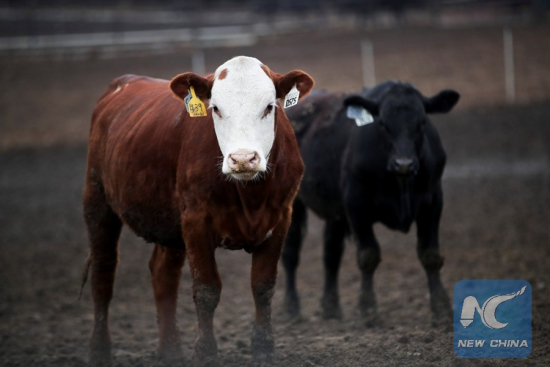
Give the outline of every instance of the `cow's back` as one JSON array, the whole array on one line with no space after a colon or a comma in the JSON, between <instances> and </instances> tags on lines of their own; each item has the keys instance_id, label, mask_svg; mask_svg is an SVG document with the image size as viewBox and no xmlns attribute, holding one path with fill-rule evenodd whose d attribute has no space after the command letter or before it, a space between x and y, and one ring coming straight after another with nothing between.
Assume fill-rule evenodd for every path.
<instances>
[{"instance_id":1,"label":"cow's back","mask_svg":"<svg viewBox=\"0 0 550 367\"><path fill-rule=\"evenodd\" d=\"M183 131L181 119L183 104L172 95L167 81L131 75L126 75L114 80L97 104L93 114L91 126L88 158L87 179L92 183L101 187L111 208L136 232L150 242L166 242L180 237L179 215L177 205L175 201L177 165Z\"/></svg>"}]
</instances>

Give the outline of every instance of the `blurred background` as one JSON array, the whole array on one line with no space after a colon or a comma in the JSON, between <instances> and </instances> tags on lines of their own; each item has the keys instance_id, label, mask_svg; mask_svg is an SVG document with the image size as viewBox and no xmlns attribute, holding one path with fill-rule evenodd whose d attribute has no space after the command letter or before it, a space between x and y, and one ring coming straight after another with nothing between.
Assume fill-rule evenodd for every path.
<instances>
[{"instance_id":1,"label":"blurred background","mask_svg":"<svg viewBox=\"0 0 550 367\"><path fill-rule=\"evenodd\" d=\"M86 287L81 302L77 301L82 266L88 250L80 203L86 157L89 122L95 103L113 78L128 73L168 79L182 72L210 73L234 55L254 56L278 73L301 68L316 80L316 88L348 93L389 79L410 82L428 97L448 87L457 90L462 98L452 113L433 117L449 156L444 178L445 206L440 231L442 251L447 260L441 276L451 295L454 284L461 279L526 279L533 287L533 354L520 365L547 365L550 361L550 306L548 261L550 257L550 1L540 0L280 0L215 0L211 1L145 0L0 0L0 357L2 366L84 366L92 320L90 295ZM281 271L273 307L277 349L285 366L441 365L477 365L483 362L459 360L452 351L452 329L434 329L430 327L426 280L416 257L414 229L407 236L376 226L384 258L375 277L380 313L386 324L378 330L362 328L355 310L360 276L355 264L353 242L348 243L340 279L344 321L325 322L318 317L322 284L321 222L311 214L298 277L304 318L300 323L286 321L281 313L284 277ZM112 333L116 366L153 366L157 339L154 306L147 267L151 246L123 231L120 264L112 310ZM237 252L219 251L218 260L225 290L214 322L223 366L240 366L249 359L249 338L253 309L248 277L249 255ZM191 279L185 271L181 289L180 321L186 358L191 358L196 316L190 294ZM510 359L497 365L519 365Z\"/></svg>"},{"instance_id":2,"label":"blurred background","mask_svg":"<svg viewBox=\"0 0 550 367\"><path fill-rule=\"evenodd\" d=\"M458 108L548 100L550 96L550 49L548 45L550 2L541 0L416 0L412 1L350 0L335 2L324 0L245 1L107 0L74 1L56 0L46 2L26 0L4 1L0 1L0 52L3 84L11 87L0 92L2 114L0 148L39 143L46 145L76 139L82 142L86 139L88 117L98 96L113 78L124 73L143 74L168 79L181 72L191 70L201 74L212 71L230 57L242 54L254 56L281 73L295 67L307 70L316 80L317 88L339 91L352 91L391 78L410 82L429 95L449 86L459 90L464 96ZM18 92L23 92L27 99L20 100ZM42 123L36 125L37 112Z\"/></svg>"}]
</instances>

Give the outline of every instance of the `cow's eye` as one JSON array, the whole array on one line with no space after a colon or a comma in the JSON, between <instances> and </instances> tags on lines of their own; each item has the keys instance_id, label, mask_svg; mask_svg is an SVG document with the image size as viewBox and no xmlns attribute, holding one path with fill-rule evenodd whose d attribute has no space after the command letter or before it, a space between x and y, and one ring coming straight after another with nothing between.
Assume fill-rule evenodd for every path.
<instances>
[{"instance_id":1,"label":"cow's eye","mask_svg":"<svg viewBox=\"0 0 550 367\"><path fill-rule=\"evenodd\" d=\"M217 106L213 106L212 108L215 114L216 113L220 118L222 117L220 112Z\"/></svg>"},{"instance_id":2,"label":"cow's eye","mask_svg":"<svg viewBox=\"0 0 550 367\"><path fill-rule=\"evenodd\" d=\"M264 111L263 117L265 117L270 114L273 110L274 106L271 104L269 104Z\"/></svg>"}]
</instances>

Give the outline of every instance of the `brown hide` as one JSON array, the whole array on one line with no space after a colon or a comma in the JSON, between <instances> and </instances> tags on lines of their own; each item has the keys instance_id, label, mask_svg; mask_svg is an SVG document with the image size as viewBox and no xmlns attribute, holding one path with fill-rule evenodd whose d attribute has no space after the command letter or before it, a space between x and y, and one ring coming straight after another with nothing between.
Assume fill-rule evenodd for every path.
<instances>
[{"instance_id":1,"label":"brown hide","mask_svg":"<svg viewBox=\"0 0 550 367\"><path fill-rule=\"evenodd\" d=\"M88 159L87 182L102 189L111 208L133 231L147 241L178 247L184 246L180 239L190 237L188 232L203 228L209 232L204 234L204 245L251 250L262 243L271 229L278 236L284 236L287 229L292 201L296 193L304 169L294 135L289 122L281 108L276 109L275 140L269 157L268 170L259 180L242 182L231 180L221 173L221 152L216 138L210 109L207 117L190 117L181 101L172 94L168 81L128 75L116 79L99 101L93 115ZM182 233L182 220L185 227Z\"/></svg>"}]
</instances>

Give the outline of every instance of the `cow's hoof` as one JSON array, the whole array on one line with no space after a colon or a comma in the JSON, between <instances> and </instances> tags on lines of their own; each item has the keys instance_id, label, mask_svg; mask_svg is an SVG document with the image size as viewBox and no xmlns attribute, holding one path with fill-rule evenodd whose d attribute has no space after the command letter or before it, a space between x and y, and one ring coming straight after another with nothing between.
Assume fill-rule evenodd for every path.
<instances>
[{"instance_id":1,"label":"cow's hoof","mask_svg":"<svg viewBox=\"0 0 550 367\"><path fill-rule=\"evenodd\" d=\"M194 354L193 359L193 366L196 367L220 367L220 363L217 357L218 356L206 357L201 358Z\"/></svg>"},{"instance_id":2,"label":"cow's hoof","mask_svg":"<svg viewBox=\"0 0 550 367\"><path fill-rule=\"evenodd\" d=\"M300 318L301 313L300 308L300 302L298 297L296 296L292 296L286 295L284 299L284 303L283 305L286 316L290 319L295 319Z\"/></svg>"},{"instance_id":3,"label":"cow's hoof","mask_svg":"<svg viewBox=\"0 0 550 367\"><path fill-rule=\"evenodd\" d=\"M342 312L340 308L338 307L323 307L322 310L322 317L324 320L335 319L341 320L343 316L342 317Z\"/></svg>"},{"instance_id":4,"label":"cow's hoof","mask_svg":"<svg viewBox=\"0 0 550 367\"><path fill-rule=\"evenodd\" d=\"M432 309L432 326L437 328L438 327L447 326L452 324L452 311L445 308L436 311Z\"/></svg>"},{"instance_id":5,"label":"cow's hoof","mask_svg":"<svg viewBox=\"0 0 550 367\"><path fill-rule=\"evenodd\" d=\"M432 314L432 325L437 326L441 325L445 325L452 322L452 309L449 298L446 292L442 289L439 291L433 293L431 298L430 303Z\"/></svg>"},{"instance_id":6,"label":"cow's hoof","mask_svg":"<svg viewBox=\"0 0 550 367\"><path fill-rule=\"evenodd\" d=\"M360 313L362 322L365 327L370 328L376 328L381 326L382 322L377 311L377 307L374 305L375 306L366 307L362 307L360 304L359 309Z\"/></svg>"},{"instance_id":7,"label":"cow's hoof","mask_svg":"<svg viewBox=\"0 0 550 367\"><path fill-rule=\"evenodd\" d=\"M185 360L182 352L180 348L165 350L159 350L157 354L157 358L162 366L175 366L184 365Z\"/></svg>"},{"instance_id":8,"label":"cow's hoof","mask_svg":"<svg viewBox=\"0 0 550 367\"><path fill-rule=\"evenodd\" d=\"M324 296L321 301L322 318L326 320L331 319L342 319L342 313L338 297L336 296Z\"/></svg>"},{"instance_id":9,"label":"cow's hoof","mask_svg":"<svg viewBox=\"0 0 550 367\"><path fill-rule=\"evenodd\" d=\"M112 359L110 353L100 352L96 352L92 351L89 356L89 366L92 367L111 367L112 365Z\"/></svg>"},{"instance_id":10,"label":"cow's hoof","mask_svg":"<svg viewBox=\"0 0 550 367\"><path fill-rule=\"evenodd\" d=\"M377 313L373 313L371 314L362 316L361 319L364 327L369 328L380 328L382 325L382 321Z\"/></svg>"},{"instance_id":11,"label":"cow's hoof","mask_svg":"<svg viewBox=\"0 0 550 367\"><path fill-rule=\"evenodd\" d=\"M201 336L203 337L198 337L195 343L193 358L193 365L196 367L216 367L220 366L218 358L218 351L216 342L213 336Z\"/></svg>"},{"instance_id":12,"label":"cow's hoof","mask_svg":"<svg viewBox=\"0 0 550 367\"><path fill-rule=\"evenodd\" d=\"M377 327L381 326L381 321L378 314L377 309L377 303L374 294L371 292L366 292L361 294L359 300L358 307L363 323L365 327Z\"/></svg>"},{"instance_id":13,"label":"cow's hoof","mask_svg":"<svg viewBox=\"0 0 550 367\"><path fill-rule=\"evenodd\" d=\"M452 320L452 310L446 307L440 307L438 308L432 308L432 315L433 320L439 322L443 322Z\"/></svg>"},{"instance_id":14,"label":"cow's hoof","mask_svg":"<svg viewBox=\"0 0 550 367\"><path fill-rule=\"evenodd\" d=\"M274 353L255 353L252 359L249 364L250 367L268 367L266 366L272 367L279 366L279 360L276 354Z\"/></svg>"}]
</instances>

